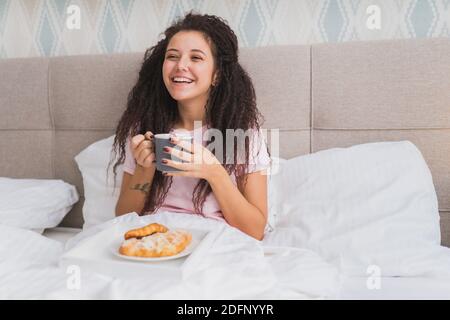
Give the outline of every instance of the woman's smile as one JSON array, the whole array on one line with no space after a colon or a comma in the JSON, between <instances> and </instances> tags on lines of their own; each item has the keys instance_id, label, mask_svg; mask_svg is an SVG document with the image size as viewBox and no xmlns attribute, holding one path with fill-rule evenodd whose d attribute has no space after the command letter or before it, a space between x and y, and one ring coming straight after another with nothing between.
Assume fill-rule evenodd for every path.
<instances>
[{"instance_id":1,"label":"woman's smile","mask_svg":"<svg viewBox=\"0 0 450 320\"><path fill-rule=\"evenodd\" d=\"M182 89L190 87L194 84L195 81L190 78L184 77L177 77L177 76L171 78L171 85L176 88L182 88Z\"/></svg>"}]
</instances>

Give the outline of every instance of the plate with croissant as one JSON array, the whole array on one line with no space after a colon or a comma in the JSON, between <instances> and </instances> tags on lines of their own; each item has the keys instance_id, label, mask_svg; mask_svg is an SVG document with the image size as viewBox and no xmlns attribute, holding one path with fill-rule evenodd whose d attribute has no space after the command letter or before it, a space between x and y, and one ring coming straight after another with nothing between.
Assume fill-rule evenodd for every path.
<instances>
[{"instance_id":1,"label":"plate with croissant","mask_svg":"<svg viewBox=\"0 0 450 320\"><path fill-rule=\"evenodd\" d=\"M198 237L194 236L191 231L179 229L170 229L162 224L152 223L143 227L132 229L124 233L122 240L114 242L111 247L112 252L117 256L125 259L139 261L160 261L180 258L190 254L199 242Z\"/></svg>"}]
</instances>

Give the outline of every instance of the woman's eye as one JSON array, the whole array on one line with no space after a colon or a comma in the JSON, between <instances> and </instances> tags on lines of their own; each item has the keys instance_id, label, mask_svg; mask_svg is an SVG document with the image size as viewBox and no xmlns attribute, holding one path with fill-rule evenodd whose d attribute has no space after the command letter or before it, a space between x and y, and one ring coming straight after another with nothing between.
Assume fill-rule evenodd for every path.
<instances>
[{"instance_id":1,"label":"woman's eye","mask_svg":"<svg viewBox=\"0 0 450 320\"><path fill-rule=\"evenodd\" d=\"M177 59L177 56L170 55L165 58L167 59ZM197 56L192 57L193 60L202 60L202 58Z\"/></svg>"}]
</instances>

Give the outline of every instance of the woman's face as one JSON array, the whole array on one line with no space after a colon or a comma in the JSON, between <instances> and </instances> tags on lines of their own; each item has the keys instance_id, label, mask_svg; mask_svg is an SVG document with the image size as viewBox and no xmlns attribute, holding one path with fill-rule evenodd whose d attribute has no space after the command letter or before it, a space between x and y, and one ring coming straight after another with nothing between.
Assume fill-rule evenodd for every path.
<instances>
[{"instance_id":1,"label":"woman's face","mask_svg":"<svg viewBox=\"0 0 450 320\"><path fill-rule=\"evenodd\" d=\"M166 52L162 70L163 78L164 83L172 98L179 102L193 102L198 100L199 103L205 103L213 80L214 68L214 58L209 44L206 40L201 32L195 31L181 31L173 36L168 45Z\"/></svg>"}]
</instances>

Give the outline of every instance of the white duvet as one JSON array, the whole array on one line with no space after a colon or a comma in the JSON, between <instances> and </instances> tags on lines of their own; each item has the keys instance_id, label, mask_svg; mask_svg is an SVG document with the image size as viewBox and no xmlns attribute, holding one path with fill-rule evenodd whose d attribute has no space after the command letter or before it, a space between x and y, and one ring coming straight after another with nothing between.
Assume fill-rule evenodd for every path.
<instances>
[{"instance_id":1,"label":"white duvet","mask_svg":"<svg viewBox=\"0 0 450 320\"><path fill-rule=\"evenodd\" d=\"M64 249L62 244L31 231L0 225L0 299L7 299L335 299L339 289L340 277L336 269L313 252L305 249L279 246L271 246L270 241L260 242L229 226L224 223L200 217L169 212L162 212L155 215L140 217L135 213L130 213L84 231L70 240ZM118 223L144 223L157 222L176 228L206 229L211 231L189 257L185 261L181 268L182 278L179 280L153 273L139 279L126 277L116 278L81 268L76 276L72 270L59 266L60 259L65 251L75 247L100 231L112 227ZM74 277L79 275L79 279L74 281Z\"/></svg>"}]
</instances>

